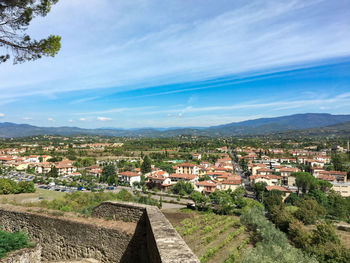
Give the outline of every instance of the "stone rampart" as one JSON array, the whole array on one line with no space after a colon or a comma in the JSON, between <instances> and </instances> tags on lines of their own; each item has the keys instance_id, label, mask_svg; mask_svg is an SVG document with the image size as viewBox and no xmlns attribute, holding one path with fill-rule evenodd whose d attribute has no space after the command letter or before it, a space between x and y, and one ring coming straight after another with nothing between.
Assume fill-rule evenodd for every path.
<instances>
[{"instance_id":1,"label":"stone rampart","mask_svg":"<svg viewBox=\"0 0 350 263\"><path fill-rule=\"evenodd\" d=\"M28 233L32 241L41 245L41 258L42 262L91 258L104 262L118 262L127 263L131 262L144 263L199 263L198 259L192 252L184 241L157 207L121 202L104 202L94 208L93 213L94 218L67 218L67 216L54 216L43 213L39 210L29 211L22 207L16 207L5 205L0 205L0 224L5 231L15 232L21 230Z\"/></svg>"}]
</instances>

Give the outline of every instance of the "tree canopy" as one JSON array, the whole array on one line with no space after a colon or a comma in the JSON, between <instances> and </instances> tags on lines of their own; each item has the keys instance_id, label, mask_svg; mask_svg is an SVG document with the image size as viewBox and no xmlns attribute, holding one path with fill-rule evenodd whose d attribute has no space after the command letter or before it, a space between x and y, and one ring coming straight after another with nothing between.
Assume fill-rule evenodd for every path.
<instances>
[{"instance_id":1,"label":"tree canopy","mask_svg":"<svg viewBox=\"0 0 350 263\"><path fill-rule=\"evenodd\" d=\"M60 49L61 45L60 43L61 37L56 35L51 35L46 38L38 40L34 40L27 34L25 32L33 18L37 16L45 16L50 12L52 4L57 4L58 0L0 0L0 63L7 61L11 57L9 53L12 53L13 59L13 63L21 63L27 61L39 59L43 56L55 56Z\"/></svg>"}]
</instances>

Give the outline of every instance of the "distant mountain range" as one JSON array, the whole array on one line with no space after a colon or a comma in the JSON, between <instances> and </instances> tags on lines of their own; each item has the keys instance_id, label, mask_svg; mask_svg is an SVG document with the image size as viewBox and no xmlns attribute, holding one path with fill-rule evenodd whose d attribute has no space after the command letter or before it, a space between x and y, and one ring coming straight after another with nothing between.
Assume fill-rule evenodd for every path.
<instances>
[{"instance_id":1,"label":"distant mountain range","mask_svg":"<svg viewBox=\"0 0 350 263\"><path fill-rule=\"evenodd\" d=\"M65 136L74 135L98 135L124 137L169 137L181 135L214 136L212 137L223 136L261 136L271 134L275 134L281 136L324 136L328 135L339 136L350 136L350 115L334 115L323 113L308 113L270 118L263 118L252 120L231 123L223 125L208 127L196 128L151 128L129 129L108 128L92 129L86 129L75 127L39 127L26 124L18 124L6 122L0 124L0 138L18 137L40 135L61 135Z\"/></svg>"}]
</instances>

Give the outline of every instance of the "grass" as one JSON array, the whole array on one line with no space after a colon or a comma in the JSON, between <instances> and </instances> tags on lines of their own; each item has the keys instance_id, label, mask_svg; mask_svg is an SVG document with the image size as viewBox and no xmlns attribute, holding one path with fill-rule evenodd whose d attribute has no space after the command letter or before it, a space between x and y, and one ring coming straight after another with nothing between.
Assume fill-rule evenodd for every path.
<instances>
[{"instance_id":1,"label":"grass","mask_svg":"<svg viewBox=\"0 0 350 263\"><path fill-rule=\"evenodd\" d=\"M239 257L249 243L249 234L239 222L239 217L223 215L217 215L213 213L204 213L185 209L181 210L175 209L170 210L163 210L163 212L194 253L195 253L202 263L239 262L240 258Z\"/></svg>"},{"instance_id":2,"label":"grass","mask_svg":"<svg viewBox=\"0 0 350 263\"><path fill-rule=\"evenodd\" d=\"M35 193L14 194L4 195L0 195L0 203L14 203L19 204L39 201L40 199L51 200L59 198L62 198L65 194L66 193L56 191L52 191L43 189L36 189Z\"/></svg>"}]
</instances>

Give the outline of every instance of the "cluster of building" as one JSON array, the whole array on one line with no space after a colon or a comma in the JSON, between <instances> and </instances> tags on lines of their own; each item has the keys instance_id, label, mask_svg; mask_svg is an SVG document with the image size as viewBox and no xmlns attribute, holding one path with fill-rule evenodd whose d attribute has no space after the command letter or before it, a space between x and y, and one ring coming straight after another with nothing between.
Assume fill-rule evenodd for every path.
<instances>
[{"instance_id":1,"label":"cluster of building","mask_svg":"<svg viewBox=\"0 0 350 263\"><path fill-rule=\"evenodd\" d=\"M52 157L48 155L32 155L28 156L8 155L0 155L0 163L5 167L12 167L19 171L24 171L28 169L34 169L34 172L38 174L47 174L55 167L57 171L58 176L66 176L77 175L77 167L74 166L72 161L65 159L61 161L55 162L47 162Z\"/></svg>"},{"instance_id":2,"label":"cluster of building","mask_svg":"<svg viewBox=\"0 0 350 263\"><path fill-rule=\"evenodd\" d=\"M274 188L286 192L296 191L295 178L292 173L301 171L297 168L298 164L302 164L306 167L309 167L313 176L318 179L330 182L333 186L333 190L345 197L350 196L350 182L347 181L347 173L339 171L328 171L323 168L331 163L330 151L314 151L310 149L295 149L291 150L277 149L270 149L266 150L257 148L247 147L242 148L236 148L235 151L243 154L237 155L240 160L245 159L248 164L248 169L251 175L249 177L249 182L251 186L258 182L265 182L270 189Z\"/></svg>"},{"instance_id":3,"label":"cluster of building","mask_svg":"<svg viewBox=\"0 0 350 263\"><path fill-rule=\"evenodd\" d=\"M220 157L214 165L203 160L199 165L192 163L179 163L173 166L175 173L170 174L164 171L156 169L147 175L148 186L152 188L155 187L163 191L167 191L168 190L179 181L187 182L192 184L195 190L205 194L208 194L216 190L229 190L227 189L235 190L243 184L240 176L234 174L234 167L231 158L226 154L221 154ZM208 180L200 180L200 178L205 178Z\"/></svg>"}]
</instances>

